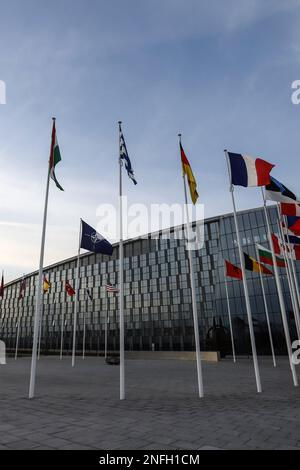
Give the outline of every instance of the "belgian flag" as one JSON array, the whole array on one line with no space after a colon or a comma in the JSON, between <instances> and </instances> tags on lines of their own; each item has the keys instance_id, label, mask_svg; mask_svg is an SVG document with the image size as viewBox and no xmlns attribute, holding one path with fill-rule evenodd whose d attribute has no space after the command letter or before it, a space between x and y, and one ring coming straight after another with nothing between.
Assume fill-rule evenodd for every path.
<instances>
[{"instance_id":1,"label":"belgian flag","mask_svg":"<svg viewBox=\"0 0 300 470\"><path fill-rule=\"evenodd\" d=\"M263 265L247 254L245 252L244 254L245 268L246 270L254 272L259 273L261 272L262 274L273 275L273 272L271 271Z\"/></svg>"}]
</instances>

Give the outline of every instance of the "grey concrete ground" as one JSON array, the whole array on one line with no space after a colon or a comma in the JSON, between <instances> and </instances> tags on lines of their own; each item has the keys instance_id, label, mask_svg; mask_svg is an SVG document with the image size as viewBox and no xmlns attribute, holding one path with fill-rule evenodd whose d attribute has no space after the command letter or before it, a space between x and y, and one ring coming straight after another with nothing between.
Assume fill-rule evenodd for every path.
<instances>
[{"instance_id":1,"label":"grey concrete ground","mask_svg":"<svg viewBox=\"0 0 300 470\"><path fill-rule=\"evenodd\" d=\"M30 358L21 358L16 362L9 358L7 366L0 366L0 449L201 449L205 448L234 449L300 449L300 388L293 387L287 360L281 359L276 370L269 359L265 358L260 361L263 390L261 396L256 393L252 362L244 357L235 365L229 360L216 364L203 363L205 398L201 400L197 398L195 363L186 361L127 361L126 368L127 401L119 402L119 366L106 366L102 358L77 359L76 369L71 369L70 358L65 358L62 362L56 357L46 358L41 357L38 369L36 398L30 402L27 398L30 366Z\"/></svg>"}]
</instances>

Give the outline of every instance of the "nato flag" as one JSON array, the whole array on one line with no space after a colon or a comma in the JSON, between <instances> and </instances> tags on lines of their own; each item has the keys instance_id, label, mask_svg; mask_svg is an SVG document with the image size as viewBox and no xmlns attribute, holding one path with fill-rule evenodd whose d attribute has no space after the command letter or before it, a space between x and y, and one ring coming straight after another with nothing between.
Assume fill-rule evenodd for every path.
<instances>
[{"instance_id":1,"label":"nato flag","mask_svg":"<svg viewBox=\"0 0 300 470\"><path fill-rule=\"evenodd\" d=\"M80 247L89 251L97 253L105 254L111 256L113 252L113 248L111 244L101 235L97 231L82 220L81 223L82 224L81 229L81 243Z\"/></svg>"}]
</instances>

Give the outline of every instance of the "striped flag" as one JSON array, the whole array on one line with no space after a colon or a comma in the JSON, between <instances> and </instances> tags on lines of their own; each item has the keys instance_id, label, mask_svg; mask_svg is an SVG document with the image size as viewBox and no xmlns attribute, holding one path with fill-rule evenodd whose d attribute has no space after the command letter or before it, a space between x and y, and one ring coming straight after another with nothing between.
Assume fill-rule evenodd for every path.
<instances>
[{"instance_id":1,"label":"striped flag","mask_svg":"<svg viewBox=\"0 0 300 470\"><path fill-rule=\"evenodd\" d=\"M183 174L186 175L188 182L190 190L191 198L194 205L195 205L199 197L197 190L197 183L190 165L183 148L181 142L180 143L181 158L182 162Z\"/></svg>"},{"instance_id":2,"label":"striped flag","mask_svg":"<svg viewBox=\"0 0 300 470\"><path fill-rule=\"evenodd\" d=\"M274 265L272 251L258 244L255 246L257 246L260 262L268 265L273 266ZM286 267L286 265L284 259L278 256L276 256L276 263L278 267ZM276 251L275 249L275 253L276 255Z\"/></svg>"},{"instance_id":3,"label":"striped flag","mask_svg":"<svg viewBox=\"0 0 300 470\"><path fill-rule=\"evenodd\" d=\"M55 172L55 168L57 164L61 161L61 156L57 138L55 120L54 118L53 122L52 137L51 142L51 146L49 163L49 167L50 175L52 179L55 183L58 188L62 191L64 191L64 190L58 182L56 178Z\"/></svg>"},{"instance_id":4,"label":"striped flag","mask_svg":"<svg viewBox=\"0 0 300 470\"><path fill-rule=\"evenodd\" d=\"M273 273L267 268L263 265L257 261L252 257L245 253L244 254L245 268L246 270L258 273L260 272L264 274L271 275L273 275Z\"/></svg>"},{"instance_id":5,"label":"striped flag","mask_svg":"<svg viewBox=\"0 0 300 470\"><path fill-rule=\"evenodd\" d=\"M231 181L232 185L242 186L247 187L251 187L264 186L270 183L270 171L276 166L262 159L258 158L254 158L247 155L238 154L236 153L228 152L228 156L229 160L231 175Z\"/></svg>"},{"instance_id":6,"label":"striped flag","mask_svg":"<svg viewBox=\"0 0 300 470\"><path fill-rule=\"evenodd\" d=\"M119 289L117 287L107 284L109 285L104 286L106 287L106 291L110 293L119 293Z\"/></svg>"}]
</instances>

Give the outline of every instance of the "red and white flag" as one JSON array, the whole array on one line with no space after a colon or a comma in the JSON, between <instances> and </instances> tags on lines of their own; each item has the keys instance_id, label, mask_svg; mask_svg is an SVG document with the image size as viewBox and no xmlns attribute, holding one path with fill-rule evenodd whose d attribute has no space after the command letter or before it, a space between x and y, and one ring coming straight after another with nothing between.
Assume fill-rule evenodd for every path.
<instances>
[{"instance_id":1,"label":"red and white flag","mask_svg":"<svg viewBox=\"0 0 300 470\"><path fill-rule=\"evenodd\" d=\"M107 286L106 284L106 291L110 293L119 293L119 289L116 287L108 284Z\"/></svg>"}]
</instances>

